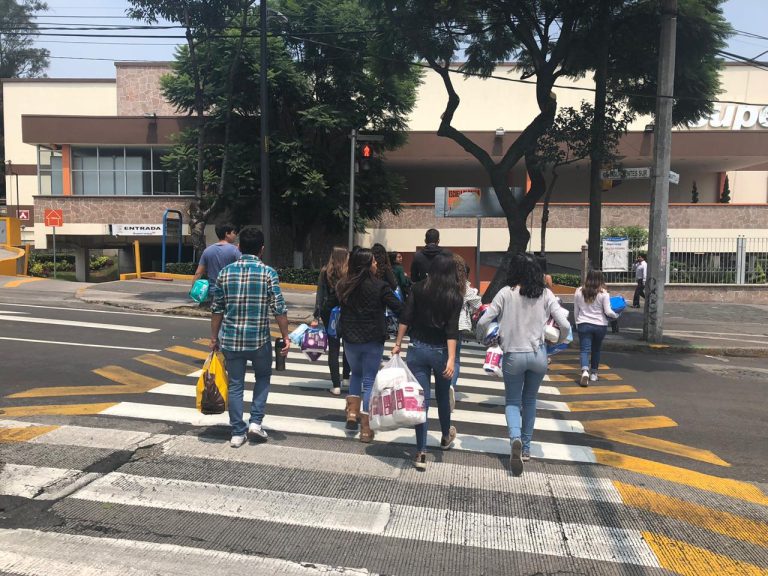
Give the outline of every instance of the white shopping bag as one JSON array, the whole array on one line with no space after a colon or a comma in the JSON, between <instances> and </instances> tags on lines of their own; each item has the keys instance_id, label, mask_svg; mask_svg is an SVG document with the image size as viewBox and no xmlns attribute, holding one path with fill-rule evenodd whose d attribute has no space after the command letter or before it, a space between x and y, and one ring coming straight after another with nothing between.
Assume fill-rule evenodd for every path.
<instances>
[{"instance_id":1,"label":"white shopping bag","mask_svg":"<svg viewBox=\"0 0 768 576\"><path fill-rule=\"evenodd\" d=\"M370 425L373 430L379 431L396 429L400 427L411 426L426 422L426 413L424 407L424 392L402 359L397 354L380 369L375 380L371 396L369 409Z\"/></svg>"}]
</instances>

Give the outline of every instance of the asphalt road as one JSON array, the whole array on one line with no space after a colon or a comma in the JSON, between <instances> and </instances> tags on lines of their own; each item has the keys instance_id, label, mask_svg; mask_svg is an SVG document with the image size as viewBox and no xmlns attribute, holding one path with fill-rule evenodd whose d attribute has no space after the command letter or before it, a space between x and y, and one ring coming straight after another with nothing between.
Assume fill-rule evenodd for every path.
<instances>
[{"instance_id":1,"label":"asphalt road","mask_svg":"<svg viewBox=\"0 0 768 576\"><path fill-rule=\"evenodd\" d=\"M207 320L128 312L77 301L72 295L32 290L0 291L0 574L50 574L63 558L74 575L98 568L124 573L126 567L166 574L201 574L247 568L256 573L316 574L334 567L344 574L358 568L381 574L716 574L758 574L768 566L768 429L764 412L768 369L764 360L605 353L602 382L584 391L575 385L575 355L556 356L540 397L533 459L520 479L509 475L500 381L478 374L480 351L467 353L454 418L460 436L454 451L431 450L427 472L420 474L411 468L413 434L408 429L383 434L369 447L345 436L341 429L343 401L327 395L324 368L296 354L289 359L289 371L275 376L265 419L271 441L230 450L225 415L201 417L194 409L194 372L201 366L208 329Z\"/></svg>"}]
</instances>

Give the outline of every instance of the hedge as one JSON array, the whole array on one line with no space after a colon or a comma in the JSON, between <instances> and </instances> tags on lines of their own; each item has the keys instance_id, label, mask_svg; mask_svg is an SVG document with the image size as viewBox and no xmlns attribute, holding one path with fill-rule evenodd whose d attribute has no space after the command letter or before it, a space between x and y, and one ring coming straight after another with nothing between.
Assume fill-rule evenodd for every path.
<instances>
[{"instance_id":1,"label":"hedge","mask_svg":"<svg viewBox=\"0 0 768 576\"><path fill-rule=\"evenodd\" d=\"M565 286L576 287L581 286L581 279L580 275L576 274L562 273L552 274L553 283Z\"/></svg>"},{"instance_id":2,"label":"hedge","mask_svg":"<svg viewBox=\"0 0 768 576\"><path fill-rule=\"evenodd\" d=\"M319 270L313 269L278 268L277 272L281 282L283 283L309 285L316 285L319 277Z\"/></svg>"},{"instance_id":3,"label":"hedge","mask_svg":"<svg viewBox=\"0 0 768 576\"><path fill-rule=\"evenodd\" d=\"M197 267L197 264L193 262L182 262L178 263L166 263L166 272L173 274L190 275L194 275L195 271Z\"/></svg>"}]
</instances>

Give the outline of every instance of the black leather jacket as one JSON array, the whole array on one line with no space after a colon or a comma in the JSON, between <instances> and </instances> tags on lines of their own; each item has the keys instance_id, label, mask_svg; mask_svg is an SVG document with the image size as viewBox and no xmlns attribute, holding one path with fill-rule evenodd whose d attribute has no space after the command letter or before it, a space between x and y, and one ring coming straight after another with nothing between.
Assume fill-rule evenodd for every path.
<instances>
[{"instance_id":1,"label":"black leather jacket","mask_svg":"<svg viewBox=\"0 0 768 576\"><path fill-rule=\"evenodd\" d=\"M387 338L387 334L385 318L385 308L390 308L396 315L401 312L403 305L386 282L375 278L368 278L349 296L347 303L342 301L340 322L342 338L346 341L353 343L384 342Z\"/></svg>"}]
</instances>

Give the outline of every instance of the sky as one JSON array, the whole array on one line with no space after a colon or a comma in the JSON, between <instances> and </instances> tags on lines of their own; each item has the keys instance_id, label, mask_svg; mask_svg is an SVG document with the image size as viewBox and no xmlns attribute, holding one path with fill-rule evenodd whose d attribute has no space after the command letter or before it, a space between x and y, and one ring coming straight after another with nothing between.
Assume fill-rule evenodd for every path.
<instances>
[{"instance_id":1,"label":"sky","mask_svg":"<svg viewBox=\"0 0 768 576\"><path fill-rule=\"evenodd\" d=\"M157 38L124 38L114 39L47 36L39 38L37 45L49 49L51 54L48 76L54 78L111 78L115 76L114 61L139 60L173 60L174 46L183 40ZM73 23L85 26L138 24L124 16L129 4L127 0L46 0L50 10L41 14L37 21L40 26ZM768 37L764 25L768 12L768 0L728 0L724 5L725 17L739 33L731 37L727 51L753 59L762 53L758 60L768 61L768 38L761 39L744 36L745 32ZM181 29L157 31L134 31L112 32L122 34L178 35L184 34ZM111 32L81 31L73 33L94 34Z\"/></svg>"}]
</instances>

